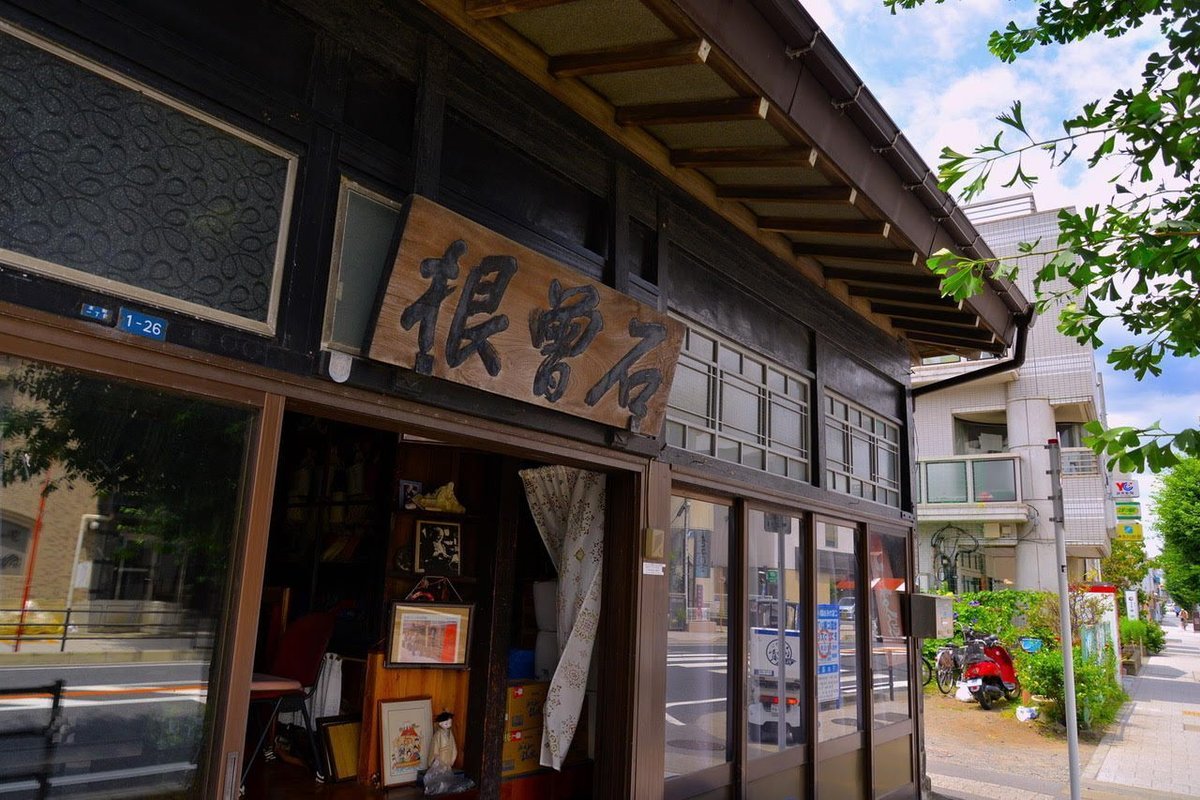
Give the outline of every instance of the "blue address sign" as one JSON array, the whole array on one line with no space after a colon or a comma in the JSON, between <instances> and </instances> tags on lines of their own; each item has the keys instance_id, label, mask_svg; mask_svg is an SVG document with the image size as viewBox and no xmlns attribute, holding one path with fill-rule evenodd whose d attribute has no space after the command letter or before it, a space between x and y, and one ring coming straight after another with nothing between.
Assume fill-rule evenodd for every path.
<instances>
[{"instance_id":1,"label":"blue address sign","mask_svg":"<svg viewBox=\"0 0 1200 800\"><path fill-rule=\"evenodd\" d=\"M145 314L139 311L121 307L118 314L117 329L158 341L165 341L168 324L165 319Z\"/></svg>"}]
</instances>

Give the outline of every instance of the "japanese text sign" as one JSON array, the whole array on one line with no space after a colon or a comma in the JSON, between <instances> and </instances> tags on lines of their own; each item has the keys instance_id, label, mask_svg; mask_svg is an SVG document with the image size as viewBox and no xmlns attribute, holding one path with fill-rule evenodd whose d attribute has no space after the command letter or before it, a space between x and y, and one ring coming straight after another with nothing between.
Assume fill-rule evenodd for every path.
<instances>
[{"instance_id":1,"label":"japanese text sign","mask_svg":"<svg viewBox=\"0 0 1200 800\"><path fill-rule=\"evenodd\" d=\"M1117 519L1139 520L1141 517L1141 507L1139 502L1132 502L1127 501L1123 502L1115 502L1115 508Z\"/></svg>"},{"instance_id":2,"label":"japanese text sign","mask_svg":"<svg viewBox=\"0 0 1200 800\"><path fill-rule=\"evenodd\" d=\"M1123 541L1143 541L1143 528L1141 522L1120 522L1116 527L1116 539Z\"/></svg>"},{"instance_id":3,"label":"japanese text sign","mask_svg":"<svg viewBox=\"0 0 1200 800\"><path fill-rule=\"evenodd\" d=\"M419 196L411 196L402 210L393 244L394 261L380 293L374 324L365 348L372 359L604 423L653 435L660 430L684 330L682 324L549 258Z\"/></svg>"}]
</instances>

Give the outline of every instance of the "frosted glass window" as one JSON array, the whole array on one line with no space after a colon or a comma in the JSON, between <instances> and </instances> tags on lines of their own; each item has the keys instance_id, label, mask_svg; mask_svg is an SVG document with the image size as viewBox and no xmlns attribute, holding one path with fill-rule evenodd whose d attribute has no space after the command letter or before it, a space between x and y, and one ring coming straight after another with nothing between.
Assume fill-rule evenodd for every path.
<instances>
[{"instance_id":1,"label":"frosted glass window","mask_svg":"<svg viewBox=\"0 0 1200 800\"><path fill-rule=\"evenodd\" d=\"M361 353L381 280L386 275L388 254L399 213L398 204L343 180L335 241L334 262L331 269L326 328L327 343L339 350L352 353Z\"/></svg>"}]
</instances>

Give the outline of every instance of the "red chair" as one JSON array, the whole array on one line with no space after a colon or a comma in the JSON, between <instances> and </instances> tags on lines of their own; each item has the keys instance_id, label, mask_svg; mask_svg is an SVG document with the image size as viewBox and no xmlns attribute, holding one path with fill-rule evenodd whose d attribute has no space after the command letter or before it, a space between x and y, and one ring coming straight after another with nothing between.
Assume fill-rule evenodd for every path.
<instances>
[{"instance_id":1,"label":"red chair","mask_svg":"<svg viewBox=\"0 0 1200 800\"><path fill-rule=\"evenodd\" d=\"M271 702L270 716L254 748L249 751L242 775L243 787L255 759L281 711L301 711L318 779L324 781L325 772L317 746L313 726L306 703L314 691L336 618L336 612L309 613L291 623L280 639L278 650L270 666L270 674L255 673L252 678L250 704Z\"/></svg>"}]
</instances>

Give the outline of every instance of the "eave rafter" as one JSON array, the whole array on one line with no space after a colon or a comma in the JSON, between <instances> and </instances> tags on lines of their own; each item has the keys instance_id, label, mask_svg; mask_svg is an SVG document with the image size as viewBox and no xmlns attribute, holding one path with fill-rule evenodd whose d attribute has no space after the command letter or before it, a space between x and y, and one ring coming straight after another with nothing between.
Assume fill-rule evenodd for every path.
<instances>
[{"instance_id":1,"label":"eave rafter","mask_svg":"<svg viewBox=\"0 0 1200 800\"><path fill-rule=\"evenodd\" d=\"M554 56L549 59L549 72L557 78L577 77L699 64L703 64L712 50L711 44L703 39L657 42L650 44L599 50Z\"/></svg>"},{"instance_id":2,"label":"eave rafter","mask_svg":"<svg viewBox=\"0 0 1200 800\"><path fill-rule=\"evenodd\" d=\"M595 123L778 256L791 256L796 268L813 279L839 282L835 291L890 333L906 335L917 349L982 349L975 333L980 318L974 304L963 305L940 296L937 279L922 268L920 249L888 220L872 199L861 194L842 170L823 157L789 109L771 104L762 88L731 55L712 43L722 37L705 31L675 0L639 0L661 25L647 23L645 36L615 36L611 46L588 49L588 38L574 38L577 50L551 55L549 19L580 21L565 8L558 17L531 17L533 28L503 17L573 4L573 0L422 0L467 23L465 30L493 45L496 52ZM709 72L674 72L670 92L641 71L701 65ZM609 83L588 81L589 76L622 75L620 100L606 93ZM929 321L937 330L919 331L906 322ZM739 123L728 135L712 123ZM688 80L695 80L695 93L679 92ZM712 75L724 83L726 96L712 84ZM966 342L955 330L968 332Z\"/></svg>"}]
</instances>

